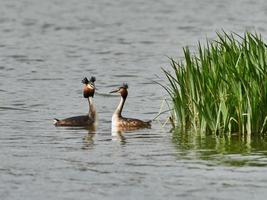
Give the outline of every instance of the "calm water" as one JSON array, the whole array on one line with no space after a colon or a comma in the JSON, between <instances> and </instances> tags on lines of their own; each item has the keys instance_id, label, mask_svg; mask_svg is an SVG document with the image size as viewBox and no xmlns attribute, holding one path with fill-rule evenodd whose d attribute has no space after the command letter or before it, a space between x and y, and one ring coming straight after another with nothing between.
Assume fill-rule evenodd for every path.
<instances>
[{"instance_id":1,"label":"calm water","mask_svg":"<svg viewBox=\"0 0 267 200\"><path fill-rule=\"evenodd\" d=\"M251 140L244 138L223 139L182 134L170 134L168 125L162 128L165 116L153 123L153 129L127 133L123 142L111 137L111 117L120 97L106 95L110 90L124 82L128 82L130 87L124 115L144 119L151 119L156 116L166 95L162 88L152 82L159 81L163 78L161 67L169 67L167 56L178 58L183 54L181 48L186 45L194 47L198 40L204 42L206 38L214 38L216 31L224 30L242 33L246 30L259 31L267 40L267 1L263 0L168 0L143 1L132 0L100 1L76 0L0 0L0 162L0 199L153 199L265 199L267 195L267 141L263 138L255 138ZM87 101L82 97L80 80L84 77L94 75L98 78L96 84L98 89L95 100L99 117L99 125L95 135L83 129L57 128L52 125L53 117L63 118L87 113ZM163 110L168 108L164 105Z\"/></svg>"}]
</instances>

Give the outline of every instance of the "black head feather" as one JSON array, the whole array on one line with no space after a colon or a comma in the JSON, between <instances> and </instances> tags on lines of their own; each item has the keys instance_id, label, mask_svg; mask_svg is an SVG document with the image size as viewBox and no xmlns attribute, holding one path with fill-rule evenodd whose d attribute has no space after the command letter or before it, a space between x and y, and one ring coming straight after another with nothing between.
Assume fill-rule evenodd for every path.
<instances>
[{"instance_id":1,"label":"black head feather","mask_svg":"<svg viewBox=\"0 0 267 200\"><path fill-rule=\"evenodd\" d=\"M86 76L82 81L83 84L88 84L89 82Z\"/></svg>"},{"instance_id":2,"label":"black head feather","mask_svg":"<svg viewBox=\"0 0 267 200\"><path fill-rule=\"evenodd\" d=\"M96 80L97 79L93 76L90 78L90 82L94 83Z\"/></svg>"},{"instance_id":3,"label":"black head feather","mask_svg":"<svg viewBox=\"0 0 267 200\"><path fill-rule=\"evenodd\" d=\"M127 89L128 89L128 84L126 83L122 83L124 84L120 87Z\"/></svg>"}]
</instances>

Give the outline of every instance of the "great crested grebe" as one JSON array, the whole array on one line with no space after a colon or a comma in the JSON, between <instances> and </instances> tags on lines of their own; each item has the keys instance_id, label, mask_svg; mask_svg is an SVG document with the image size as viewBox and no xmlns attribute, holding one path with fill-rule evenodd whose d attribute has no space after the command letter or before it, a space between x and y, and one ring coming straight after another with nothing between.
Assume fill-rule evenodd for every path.
<instances>
[{"instance_id":1,"label":"great crested grebe","mask_svg":"<svg viewBox=\"0 0 267 200\"><path fill-rule=\"evenodd\" d=\"M95 91L95 85L94 83L96 79L92 76L88 82L88 79L85 77L82 81L83 85L84 83L83 94L84 98L86 98L88 99L89 107L89 111L87 115L78 116L67 118L62 120L56 119L54 119L54 125L57 126L89 126L93 125L96 121L96 110L93 101L93 99Z\"/></svg>"},{"instance_id":2,"label":"great crested grebe","mask_svg":"<svg viewBox=\"0 0 267 200\"><path fill-rule=\"evenodd\" d=\"M128 90L128 85L125 83L117 89L110 92L111 93L118 93L121 95L121 99L120 102L112 116L112 132L118 130L125 130L125 131L129 130L133 130L143 128L151 128L151 121L147 121L147 122L137 119L131 118L126 118L121 115L123 107L127 97L128 93L127 88Z\"/></svg>"}]
</instances>

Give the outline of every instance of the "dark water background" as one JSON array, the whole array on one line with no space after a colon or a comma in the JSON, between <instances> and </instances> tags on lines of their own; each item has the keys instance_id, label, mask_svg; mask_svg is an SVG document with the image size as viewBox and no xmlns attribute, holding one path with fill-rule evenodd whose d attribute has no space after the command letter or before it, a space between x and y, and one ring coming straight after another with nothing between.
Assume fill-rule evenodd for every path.
<instances>
[{"instance_id":1,"label":"dark water background","mask_svg":"<svg viewBox=\"0 0 267 200\"><path fill-rule=\"evenodd\" d=\"M181 58L183 46L187 45L194 48L198 40L204 43L206 38L215 38L216 32L222 29L242 34L246 30L259 32L267 40L267 1L261 0L167 0L118 0L114 1L106 0L93 1L83 0L0 0L0 199L153 199L267 199L267 146L265 138L235 138L231 140L200 136L169 133L169 126L162 128L165 116L161 116L161 122L155 121L152 129L132 132L126 135L126 141L122 142L111 137L111 116L120 98L104 94L124 82L128 82L130 87L124 115L144 119L151 119L156 116L166 95L163 89L153 82L163 79L161 67L169 68L169 61L167 57ZM82 97L80 81L84 76L96 75L98 92L94 98L99 116L99 125L95 135L89 134L87 130L81 129L57 128L51 124L54 117L63 118L87 113L87 101ZM164 105L163 110L168 108Z\"/></svg>"}]
</instances>

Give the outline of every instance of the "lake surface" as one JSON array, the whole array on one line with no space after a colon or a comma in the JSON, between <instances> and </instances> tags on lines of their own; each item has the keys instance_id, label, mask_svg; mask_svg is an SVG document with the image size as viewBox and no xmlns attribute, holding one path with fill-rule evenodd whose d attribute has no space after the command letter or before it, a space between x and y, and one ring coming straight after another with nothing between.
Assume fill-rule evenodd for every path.
<instances>
[{"instance_id":1,"label":"lake surface","mask_svg":"<svg viewBox=\"0 0 267 200\"><path fill-rule=\"evenodd\" d=\"M153 119L159 111L168 109L167 105L163 103L167 96L163 89L153 81L159 81L164 84L164 77L160 67L169 68L169 57L180 58L182 54L182 47L186 45L194 48L198 40L204 43L206 38L214 39L217 31L222 29L242 34L246 30L259 32L267 40L267 0L179 0L154 0L121 0L111 1L65 0L0 0L0 167L0 200L30 199L177 199L267 199L267 141L263 138L237 138L227 139L181 134L171 134L169 125L163 126L167 115L163 115L153 122L152 128L126 133L124 141L111 137L111 117L120 97L108 95L108 92L125 82L129 83L129 93L123 115L143 119ZM83 129L53 127L53 117L64 118L86 113L88 108L87 101L82 96L82 78L96 76L97 92L94 99L99 116L98 127L95 134Z\"/></svg>"}]
</instances>

